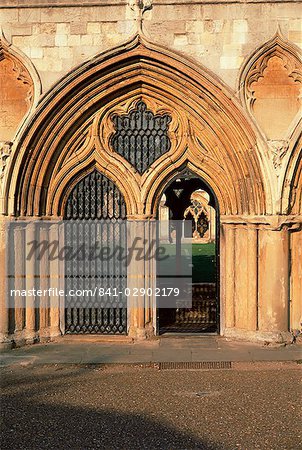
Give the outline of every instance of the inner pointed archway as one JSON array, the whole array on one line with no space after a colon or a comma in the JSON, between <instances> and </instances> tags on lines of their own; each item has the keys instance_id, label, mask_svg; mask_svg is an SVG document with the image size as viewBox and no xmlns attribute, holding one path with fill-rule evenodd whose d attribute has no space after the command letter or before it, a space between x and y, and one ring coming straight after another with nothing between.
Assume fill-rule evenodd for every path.
<instances>
[{"instance_id":1,"label":"inner pointed archway","mask_svg":"<svg viewBox=\"0 0 302 450\"><path fill-rule=\"evenodd\" d=\"M157 218L160 222L159 227L159 239L160 245L165 245L168 255L175 255L176 272L179 277L185 276L183 269L188 264L185 260L189 258L192 269L191 279L188 283L188 290L192 292L192 302L187 308L181 307L168 308L158 307L157 320L157 326L158 334L175 333L217 333L219 329L219 234L219 211L217 199L211 188L204 180L193 173L187 170L176 175L164 189L158 208ZM157 272L159 285L166 269L161 264Z\"/></svg>"}]
</instances>

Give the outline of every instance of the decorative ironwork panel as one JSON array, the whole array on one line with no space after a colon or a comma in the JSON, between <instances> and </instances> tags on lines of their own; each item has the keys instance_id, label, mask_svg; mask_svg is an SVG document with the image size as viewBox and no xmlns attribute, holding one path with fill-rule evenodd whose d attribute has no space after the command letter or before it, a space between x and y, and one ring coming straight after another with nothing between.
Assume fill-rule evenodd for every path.
<instances>
[{"instance_id":1,"label":"decorative ironwork panel","mask_svg":"<svg viewBox=\"0 0 302 450\"><path fill-rule=\"evenodd\" d=\"M168 133L169 123L171 122L171 118L167 113L163 114L153 114L153 112L147 109L147 105L143 101L139 101L135 109L124 115L114 115L112 118L116 132L111 136L111 144L113 149L122 156L141 174L148 169L153 162L162 155L170 150L171 146L171 142Z\"/></svg>"},{"instance_id":2,"label":"decorative ironwork panel","mask_svg":"<svg viewBox=\"0 0 302 450\"><path fill-rule=\"evenodd\" d=\"M80 181L74 188L68 198L65 210L65 238L65 247L77 250L72 259L65 259L65 331L69 334L126 334L127 316L125 289L127 285L127 276L125 264L115 256L105 259L91 257L91 249L114 248L122 248L126 246L126 206L123 196L115 184L104 175L95 170ZM101 298L102 306L98 307L99 293L98 288L111 289L115 288L117 292L122 292L117 299L111 295L106 295ZM76 297L70 295L70 290L87 293Z\"/></svg>"}]
</instances>

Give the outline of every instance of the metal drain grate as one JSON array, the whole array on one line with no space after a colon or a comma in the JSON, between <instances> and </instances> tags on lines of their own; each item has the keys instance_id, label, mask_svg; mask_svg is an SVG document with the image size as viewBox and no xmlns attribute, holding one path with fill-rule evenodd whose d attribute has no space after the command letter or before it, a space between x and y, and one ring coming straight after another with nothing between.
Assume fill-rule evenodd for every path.
<instances>
[{"instance_id":1,"label":"metal drain grate","mask_svg":"<svg viewBox=\"0 0 302 450\"><path fill-rule=\"evenodd\" d=\"M217 362L216 361L212 362L163 362L159 363L159 370L174 369L231 369L233 364L229 361L221 361Z\"/></svg>"}]
</instances>

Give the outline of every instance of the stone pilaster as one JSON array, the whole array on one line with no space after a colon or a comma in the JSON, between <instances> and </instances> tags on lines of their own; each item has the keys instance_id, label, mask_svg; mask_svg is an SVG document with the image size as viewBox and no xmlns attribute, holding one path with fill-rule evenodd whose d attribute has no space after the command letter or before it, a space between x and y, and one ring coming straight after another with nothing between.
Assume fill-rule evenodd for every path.
<instances>
[{"instance_id":1,"label":"stone pilaster","mask_svg":"<svg viewBox=\"0 0 302 450\"><path fill-rule=\"evenodd\" d=\"M0 348L10 348L12 343L9 337L9 319L8 298L7 287L8 289L7 268L7 262L6 246L7 238L7 223L4 218L0 218L0 294Z\"/></svg>"},{"instance_id":2,"label":"stone pilaster","mask_svg":"<svg viewBox=\"0 0 302 450\"><path fill-rule=\"evenodd\" d=\"M21 291L25 289L25 261L24 246L25 242L24 239L24 235L25 231L22 225L16 225L14 228L14 290ZM24 344L25 336L24 337L25 314L24 301L24 297L17 294L15 294L14 307L14 341L17 346Z\"/></svg>"},{"instance_id":3,"label":"stone pilaster","mask_svg":"<svg viewBox=\"0 0 302 450\"><path fill-rule=\"evenodd\" d=\"M289 304L289 233L287 227L283 227L279 230L264 227L259 230L259 330L267 332L284 332L288 331L289 322L288 318Z\"/></svg>"},{"instance_id":4,"label":"stone pilaster","mask_svg":"<svg viewBox=\"0 0 302 450\"><path fill-rule=\"evenodd\" d=\"M297 225L297 229L290 232L290 240L291 256L290 260L291 264L290 297L290 330L302 330L302 262L302 223Z\"/></svg>"},{"instance_id":5,"label":"stone pilaster","mask_svg":"<svg viewBox=\"0 0 302 450\"><path fill-rule=\"evenodd\" d=\"M220 270L224 272L225 282L225 290L224 295L225 301L224 316L225 328L233 328L235 325L235 311L234 300L235 278L235 227L231 224L223 224L224 239L224 243L225 247L224 250L225 258Z\"/></svg>"},{"instance_id":6,"label":"stone pilaster","mask_svg":"<svg viewBox=\"0 0 302 450\"><path fill-rule=\"evenodd\" d=\"M144 339L153 334L152 313L152 303L151 299L144 296L137 296L131 295L128 299L128 335L133 338ZM153 264L143 258L138 261L135 254L134 254L128 267L127 284L132 294L134 289L146 288L150 286L153 282L152 274L150 272ZM148 249L152 235L150 221L139 215L133 216L129 219L128 238L127 248L135 242L136 238L140 238L136 245L144 252Z\"/></svg>"},{"instance_id":7,"label":"stone pilaster","mask_svg":"<svg viewBox=\"0 0 302 450\"><path fill-rule=\"evenodd\" d=\"M40 302L40 314L39 333L40 341L44 341L49 339L49 327L50 323L49 312L49 296L47 292L46 294L39 298ZM43 291L47 291L49 288L49 253L47 248L41 257L40 264L40 289ZM40 228L40 242L49 240L48 227L42 225Z\"/></svg>"},{"instance_id":8,"label":"stone pilaster","mask_svg":"<svg viewBox=\"0 0 302 450\"><path fill-rule=\"evenodd\" d=\"M50 287L55 289L51 291L50 298L50 326L49 333L51 338L61 335L60 326L60 298L55 294L56 290L60 290L60 262L58 258L54 258L49 260L49 270L50 276L49 280L50 282ZM59 224L55 223L50 226L49 237L51 243L55 241L59 241Z\"/></svg>"},{"instance_id":9,"label":"stone pilaster","mask_svg":"<svg viewBox=\"0 0 302 450\"><path fill-rule=\"evenodd\" d=\"M27 343L33 343L36 339L36 327L35 318L36 314L35 303L35 299L33 296L29 296L29 291L35 288L36 262L34 255L31 258L27 257L27 252L25 252L26 283L25 283L27 295L26 299L25 322L25 329L24 336ZM27 224L25 231L26 235L26 244L31 242L35 240L35 223L31 223Z\"/></svg>"}]
</instances>

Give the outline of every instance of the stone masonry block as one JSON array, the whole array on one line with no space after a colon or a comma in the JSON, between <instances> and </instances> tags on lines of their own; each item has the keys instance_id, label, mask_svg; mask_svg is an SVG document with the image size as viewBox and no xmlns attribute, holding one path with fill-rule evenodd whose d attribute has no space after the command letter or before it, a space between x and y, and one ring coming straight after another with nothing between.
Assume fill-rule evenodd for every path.
<instances>
[{"instance_id":1,"label":"stone masonry block","mask_svg":"<svg viewBox=\"0 0 302 450\"><path fill-rule=\"evenodd\" d=\"M86 46L92 45L93 43L93 36L91 35L82 35L81 38L81 45Z\"/></svg>"},{"instance_id":2,"label":"stone masonry block","mask_svg":"<svg viewBox=\"0 0 302 450\"><path fill-rule=\"evenodd\" d=\"M188 44L188 36L185 34L175 34L174 37L174 46L175 46L179 47L184 46Z\"/></svg>"},{"instance_id":3,"label":"stone masonry block","mask_svg":"<svg viewBox=\"0 0 302 450\"><path fill-rule=\"evenodd\" d=\"M48 34L55 34L56 30L56 24L52 23L41 23L41 33Z\"/></svg>"},{"instance_id":4,"label":"stone masonry block","mask_svg":"<svg viewBox=\"0 0 302 450\"><path fill-rule=\"evenodd\" d=\"M73 49L70 47L60 47L59 50L59 58L66 59L72 59L73 57Z\"/></svg>"},{"instance_id":5,"label":"stone masonry block","mask_svg":"<svg viewBox=\"0 0 302 450\"><path fill-rule=\"evenodd\" d=\"M108 45L107 45L108 47L118 45L122 43L124 39L123 35L115 33L114 34L110 34L106 36L106 38Z\"/></svg>"},{"instance_id":6,"label":"stone masonry block","mask_svg":"<svg viewBox=\"0 0 302 450\"><path fill-rule=\"evenodd\" d=\"M50 46L51 47L55 45L55 35L41 34L40 35L32 36L32 45L35 46L39 46L46 47Z\"/></svg>"},{"instance_id":7,"label":"stone masonry block","mask_svg":"<svg viewBox=\"0 0 302 450\"><path fill-rule=\"evenodd\" d=\"M56 26L56 33L60 35L66 35L70 34L70 27L69 23L58 23Z\"/></svg>"},{"instance_id":8,"label":"stone masonry block","mask_svg":"<svg viewBox=\"0 0 302 450\"><path fill-rule=\"evenodd\" d=\"M57 34L55 37L55 45L59 47L66 46L68 45L67 35L65 34L59 35L61 34Z\"/></svg>"},{"instance_id":9,"label":"stone masonry block","mask_svg":"<svg viewBox=\"0 0 302 450\"><path fill-rule=\"evenodd\" d=\"M96 34L92 36L93 41L93 45L96 46L101 46L103 44L104 40L104 36L101 34Z\"/></svg>"},{"instance_id":10,"label":"stone masonry block","mask_svg":"<svg viewBox=\"0 0 302 450\"><path fill-rule=\"evenodd\" d=\"M187 36L189 45L190 44L200 44L201 40L201 35L196 33L188 33Z\"/></svg>"},{"instance_id":11,"label":"stone masonry block","mask_svg":"<svg viewBox=\"0 0 302 450\"><path fill-rule=\"evenodd\" d=\"M44 58L43 57L43 49L40 47L31 47L30 52L30 54L31 58L38 59Z\"/></svg>"},{"instance_id":12,"label":"stone masonry block","mask_svg":"<svg viewBox=\"0 0 302 450\"><path fill-rule=\"evenodd\" d=\"M295 43L299 43L298 44L302 42L302 31L298 32L300 31L290 31L289 34L289 40L290 40Z\"/></svg>"},{"instance_id":13,"label":"stone masonry block","mask_svg":"<svg viewBox=\"0 0 302 450\"><path fill-rule=\"evenodd\" d=\"M223 56L232 57L236 57L239 55L240 55L242 47L240 44L236 43L231 43L233 44L225 44L223 47Z\"/></svg>"},{"instance_id":14,"label":"stone masonry block","mask_svg":"<svg viewBox=\"0 0 302 450\"><path fill-rule=\"evenodd\" d=\"M101 29L102 31L105 35L112 34L113 34L117 33L117 22L108 22L106 23L102 23Z\"/></svg>"},{"instance_id":15,"label":"stone masonry block","mask_svg":"<svg viewBox=\"0 0 302 450\"><path fill-rule=\"evenodd\" d=\"M236 20L236 18L233 22L233 31L236 32L247 32L248 30L248 21L244 19L245 20Z\"/></svg>"},{"instance_id":16,"label":"stone masonry block","mask_svg":"<svg viewBox=\"0 0 302 450\"><path fill-rule=\"evenodd\" d=\"M63 61L58 58L51 58L45 57L42 59L36 59L35 62L36 67L39 71L44 72L52 71L53 72L59 72L62 70L63 66Z\"/></svg>"},{"instance_id":17,"label":"stone masonry block","mask_svg":"<svg viewBox=\"0 0 302 450\"><path fill-rule=\"evenodd\" d=\"M26 36L27 37L19 36L12 36L12 43L17 47L21 48L25 47L29 47L31 46L31 42L30 37Z\"/></svg>"},{"instance_id":18,"label":"stone masonry block","mask_svg":"<svg viewBox=\"0 0 302 450\"><path fill-rule=\"evenodd\" d=\"M204 22L199 20L194 20L196 21L187 21L185 27L187 32L194 33L202 33L204 30Z\"/></svg>"},{"instance_id":19,"label":"stone masonry block","mask_svg":"<svg viewBox=\"0 0 302 450\"><path fill-rule=\"evenodd\" d=\"M97 22L88 22L87 25L87 34L99 34L101 31L101 24Z\"/></svg>"},{"instance_id":20,"label":"stone masonry block","mask_svg":"<svg viewBox=\"0 0 302 450\"><path fill-rule=\"evenodd\" d=\"M103 6L90 8L86 8L82 6L75 7L71 8L66 7L58 8L41 8L41 22L55 22L59 23L80 22L110 22L119 20L121 17L125 17L125 5L121 5L117 6Z\"/></svg>"},{"instance_id":21,"label":"stone masonry block","mask_svg":"<svg viewBox=\"0 0 302 450\"><path fill-rule=\"evenodd\" d=\"M67 45L70 46L80 46L81 42L81 36L79 35L69 35L67 38Z\"/></svg>"},{"instance_id":22,"label":"stone masonry block","mask_svg":"<svg viewBox=\"0 0 302 450\"><path fill-rule=\"evenodd\" d=\"M19 21L18 14L18 10L16 9L5 9L1 10L1 23L5 24L6 23L16 23Z\"/></svg>"},{"instance_id":23,"label":"stone masonry block","mask_svg":"<svg viewBox=\"0 0 302 450\"><path fill-rule=\"evenodd\" d=\"M232 42L239 44L245 44L247 41L247 35L246 33L234 32L232 35Z\"/></svg>"},{"instance_id":24,"label":"stone masonry block","mask_svg":"<svg viewBox=\"0 0 302 450\"><path fill-rule=\"evenodd\" d=\"M156 5L156 15L154 9L154 15L157 21L164 21L162 22L170 21L176 21L181 19L190 21L192 20L201 18L201 13L202 7L201 5L187 4L189 5L182 4L184 5L173 5L173 8L169 5Z\"/></svg>"},{"instance_id":25,"label":"stone masonry block","mask_svg":"<svg viewBox=\"0 0 302 450\"><path fill-rule=\"evenodd\" d=\"M32 25L30 24L17 24L13 27L12 32L12 36L30 36L32 33Z\"/></svg>"},{"instance_id":26,"label":"stone masonry block","mask_svg":"<svg viewBox=\"0 0 302 450\"><path fill-rule=\"evenodd\" d=\"M59 58L59 48L55 47L50 47L42 49L44 50L44 54L45 58L54 59Z\"/></svg>"},{"instance_id":27,"label":"stone masonry block","mask_svg":"<svg viewBox=\"0 0 302 450\"><path fill-rule=\"evenodd\" d=\"M242 63L243 59L242 57L234 56L221 56L220 59L220 65L221 69L238 69Z\"/></svg>"},{"instance_id":28,"label":"stone masonry block","mask_svg":"<svg viewBox=\"0 0 302 450\"><path fill-rule=\"evenodd\" d=\"M40 34L41 32L41 24L33 24L32 27L32 34Z\"/></svg>"},{"instance_id":29,"label":"stone masonry block","mask_svg":"<svg viewBox=\"0 0 302 450\"><path fill-rule=\"evenodd\" d=\"M117 24L117 29L119 33L124 34L133 34L135 29L136 25L135 21L131 20L126 20L124 21L119 21Z\"/></svg>"},{"instance_id":30,"label":"stone masonry block","mask_svg":"<svg viewBox=\"0 0 302 450\"><path fill-rule=\"evenodd\" d=\"M73 35L77 35L86 34L87 32L87 24L84 22L71 22L70 25L70 34Z\"/></svg>"},{"instance_id":31,"label":"stone masonry block","mask_svg":"<svg viewBox=\"0 0 302 450\"><path fill-rule=\"evenodd\" d=\"M19 23L31 23L35 22L36 23L40 23L41 19L41 9L39 8L19 8L18 11Z\"/></svg>"},{"instance_id":32,"label":"stone masonry block","mask_svg":"<svg viewBox=\"0 0 302 450\"><path fill-rule=\"evenodd\" d=\"M302 30L302 21L301 19L297 19L295 20L289 20L289 30L292 31L296 31L301 32Z\"/></svg>"}]
</instances>

